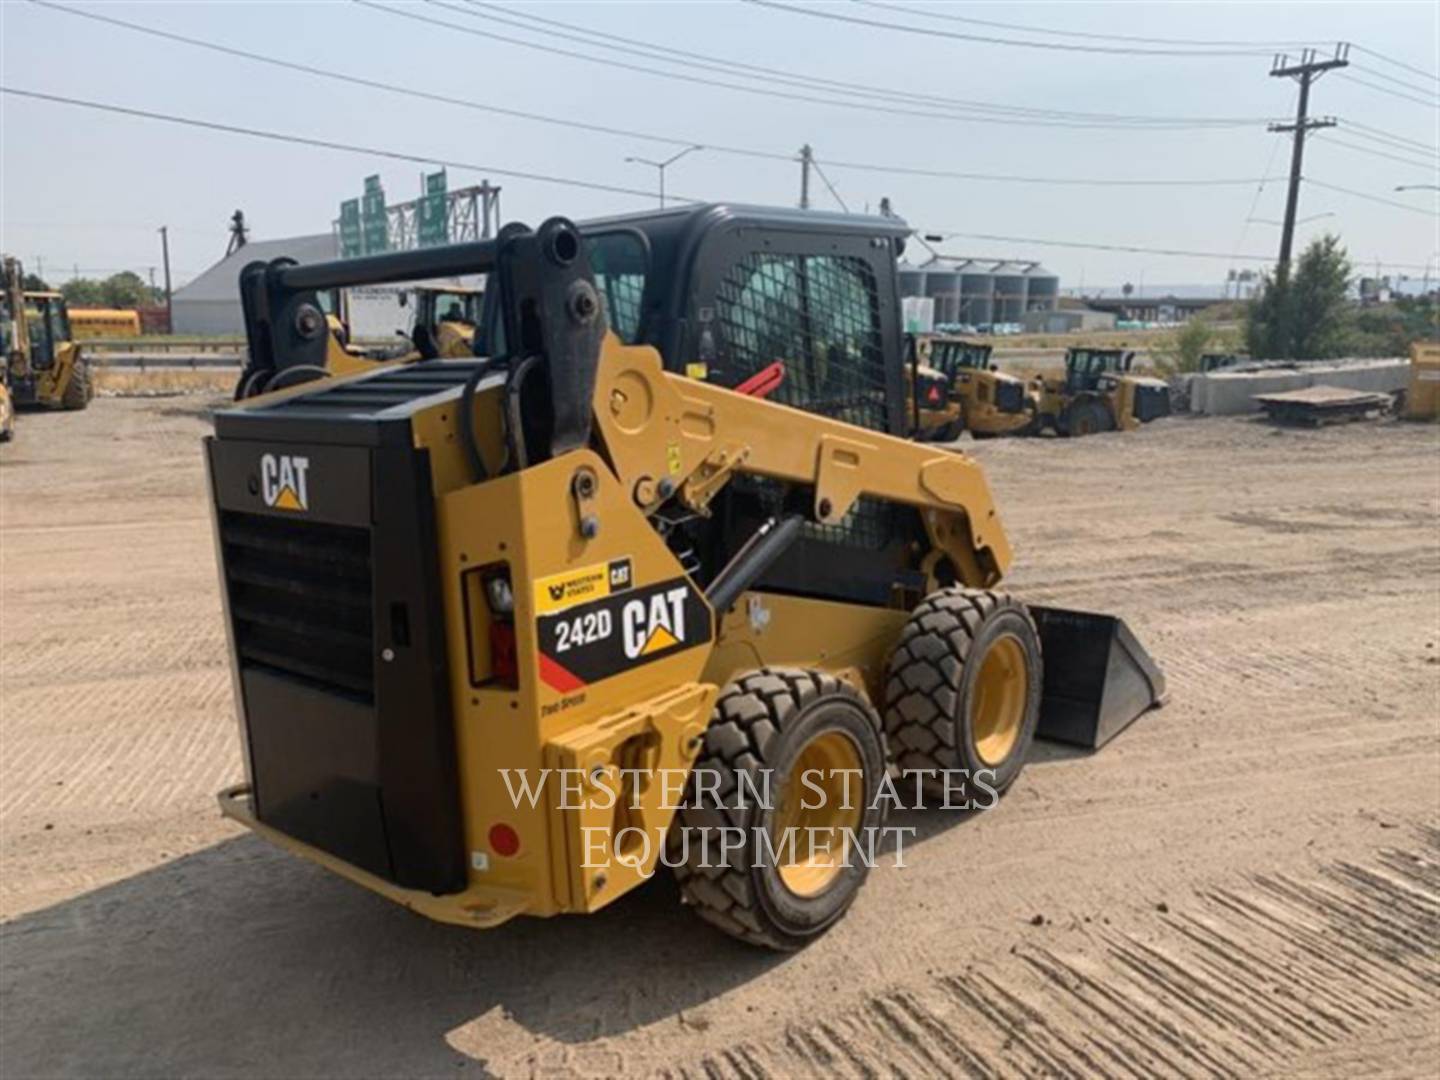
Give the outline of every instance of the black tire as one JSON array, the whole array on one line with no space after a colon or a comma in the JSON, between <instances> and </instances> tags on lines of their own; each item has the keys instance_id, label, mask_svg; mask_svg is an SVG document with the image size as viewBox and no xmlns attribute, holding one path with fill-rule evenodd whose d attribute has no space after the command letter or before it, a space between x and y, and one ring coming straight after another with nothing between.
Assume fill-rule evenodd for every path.
<instances>
[{"instance_id":1,"label":"black tire","mask_svg":"<svg viewBox=\"0 0 1440 1080\"><path fill-rule=\"evenodd\" d=\"M1074 403L1067 409L1060 426L1061 433L1069 436L1076 437L1107 432L1114 428L1113 420L1108 409L1098 402L1091 400L1083 400Z\"/></svg>"},{"instance_id":2,"label":"black tire","mask_svg":"<svg viewBox=\"0 0 1440 1080\"><path fill-rule=\"evenodd\" d=\"M856 690L827 673L802 669L762 668L727 684L717 701L685 802L671 831L672 860L684 900L707 922L746 942L782 951L795 951L825 931L846 912L869 873L864 858L850 858L821 892L800 896L786 885L773 862L761 857L755 831L770 829L786 789L787 775L802 751L821 737L840 733L854 746L863 777L863 804L859 783L853 787L854 803L860 805L856 835L864 839L883 826L884 807L877 795L887 762L882 724L876 712ZM719 861L714 840L706 850L700 838L720 828L744 829L745 843ZM720 798L697 799L696 780L710 769L720 779L710 787ZM767 769L770 783L765 807L753 797L756 790L764 793ZM739 798L741 773L749 774L743 800ZM682 860L678 850L682 830L688 833Z\"/></svg>"},{"instance_id":3,"label":"black tire","mask_svg":"<svg viewBox=\"0 0 1440 1080\"><path fill-rule=\"evenodd\" d=\"M77 359L73 365L70 377L61 396L61 407L67 410L84 410L93 397L93 393L88 365L84 359Z\"/></svg>"},{"instance_id":4,"label":"black tire","mask_svg":"<svg viewBox=\"0 0 1440 1080\"><path fill-rule=\"evenodd\" d=\"M1021 772L1038 723L1043 684L1043 663L1038 632L1026 606L1007 594L953 587L932 593L912 613L891 656L887 677L885 720L890 743L901 770L926 774L921 786L931 798L945 794L946 783L930 776L949 770L964 770L965 777L954 774L948 791L952 805L968 800L981 807L1012 785ZM1002 640L1016 643L1003 646L1006 656L1023 656L1026 681L1019 705L1022 709L1008 750L996 761L982 754L976 728L977 683L988 656ZM972 786L968 780L982 770L988 770ZM902 790L913 790L913 781L907 781Z\"/></svg>"},{"instance_id":5,"label":"black tire","mask_svg":"<svg viewBox=\"0 0 1440 1080\"><path fill-rule=\"evenodd\" d=\"M930 441L937 443L948 443L956 441L964 430L963 423L957 419L947 422L933 432Z\"/></svg>"}]
</instances>

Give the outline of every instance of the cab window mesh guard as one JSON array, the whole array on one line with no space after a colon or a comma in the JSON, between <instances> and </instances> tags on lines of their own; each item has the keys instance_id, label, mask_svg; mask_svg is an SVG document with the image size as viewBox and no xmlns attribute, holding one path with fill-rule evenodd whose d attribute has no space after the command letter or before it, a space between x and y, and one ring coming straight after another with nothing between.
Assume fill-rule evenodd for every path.
<instances>
[{"instance_id":1,"label":"cab window mesh guard","mask_svg":"<svg viewBox=\"0 0 1440 1080\"><path fill-rule=\"evenodd\" d=\"M862 257L753 253L733 264L717 289L716 314L727 375L735 385L778 360L784 362L785 378L770 400L877 431L887 430L886 376L880 330L878 287L873 272Z\"/></svg>"}]
</instances>

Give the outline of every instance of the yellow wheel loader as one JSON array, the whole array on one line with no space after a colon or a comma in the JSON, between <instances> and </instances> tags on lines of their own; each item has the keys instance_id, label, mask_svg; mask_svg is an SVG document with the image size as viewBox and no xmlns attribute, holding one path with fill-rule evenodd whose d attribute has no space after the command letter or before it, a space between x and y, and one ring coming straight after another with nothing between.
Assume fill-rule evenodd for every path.
<instances>
[{"instance_id":1,"label":"yellow wheel loader","mask_svg":"<svg viewBox=\"0 0 1440 1080\"><path fill-rule=\"evenodd\" d=\"M1037 376L1033 382L1038 391L1034 429L1037 434L1048 427L1063 436L1082 436L1117 430L1130 431L1170 413L1169 388L1164 381L1131 373L1135 354L1129 350L1083 347L1072 347L1066 352L1064 377Z\"/></svg>"},{"instance_id":2,"label":"yellow wheel loader","mask_svg":"<svg viewBox=\"0 0 1440 1080\"><path fill-rule=\"evenodd\" d=\"M1403 406L1399 411L1404 418L1418 420L1440 420L1440 345L1433 343L1417 342L1412 344L1410 356L1410 376L1408 386L1403 396Z\"/></svg>"},{"instance_id":3,"label":"yellow wheel loader","mask_svg":"<svg viewBox=\"0 0 1440 1080\"><path fill-rule=\"evenodd\" d=\"M13 406L33 405L71 410L84 409L93 398L93 385L88 363L71 334L65 298L58 292L25 290L23 266L15 257L3 256L3 308L0 312L0 336L6 360L6 381Z\"/></svg>"},{"instance_id":4,"label":"yellow wheel loader","mask_svg":"<svg viewBox=\"0 0 1440 1080\"><path fill-rule=\"evenodd\" d=\"M705 205L577 225L554 217L535 230L510 224L494 240L313 265L251 263L240 277L252 363L272 376L323 364L330 339L317 297L325 289L460 274L488 274L482 358L422 361L292 386L218 412L206 450L246 779L218 796L223 813L278 844L437 921L489 928L514 917L596 912L668 866L697 914L737 938L781 950L801 947L843 916L887 843L886 809L916 800L983 804L1016 781L1036 732L1096 747L1163 695L1163 676L1118 619L1027 605L1000 587L1012 553L980 465L965 455L909 441L896 260L906 227L892 219Z\"/></svg>"},{"instance_id":5,"label":"yellow wheel loader","mask_svg":"<svg viewBox=\"0 0 1440 1080\"><path fill-rule=\"evenodd\" d=\"M910 371L916 437L927 441L950 442L965 430L978 439L1007 434L1026 434L1035 422L1039 397L1022 379L999 371L991 362L993 346L956 337L907 335L906 345Z\"/></svg>"}]
</instances>

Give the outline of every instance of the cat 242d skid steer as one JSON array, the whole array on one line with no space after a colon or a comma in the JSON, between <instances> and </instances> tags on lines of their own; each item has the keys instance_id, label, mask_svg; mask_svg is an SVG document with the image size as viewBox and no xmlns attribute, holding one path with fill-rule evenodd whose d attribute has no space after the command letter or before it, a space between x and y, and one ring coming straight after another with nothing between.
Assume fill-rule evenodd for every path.
<instances>
[{"instance_id":1,"label":"cat 242d skid steer","mask_svg":"<svg viewBox=\"0 0 1440 1080\"><path fill-rule=\"evenodd\" d=\"M252 263L240 278L252 366L272 373L322 367L329 333L316 296L327 289L457 274L489 275L474 359L426 361L290 386L220 411L206 448L247 779L219 796L224 813L287 848L434 919L486 928L515 916L594 912L670 865L688 904L724 931L763 946L796 949L838 920L865 880L891 792L943 801L951 790L1003 792L1018 776L1035 733L1096 746L1163 696L1163 677L1117 618L1026 605L998 588L1012 555L982 470L969 456L903 439L908 423L895 262L906 230L893 219L711 205L576 225L562 219L506 228L493 240L321 264Z\"/></svg>"}]
</instances>

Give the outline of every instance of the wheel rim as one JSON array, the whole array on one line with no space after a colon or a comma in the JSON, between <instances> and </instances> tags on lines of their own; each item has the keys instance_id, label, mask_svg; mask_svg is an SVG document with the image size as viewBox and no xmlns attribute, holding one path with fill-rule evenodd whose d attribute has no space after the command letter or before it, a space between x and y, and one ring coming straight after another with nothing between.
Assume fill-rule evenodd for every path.
<instances>
[{"instance_id":1,"label":"wheel rim","mask_svg":"<svg viewBox=\"0 0 1440 1080\"><path fill-rule=\"evenodd\" d=\"M994 767L1003 763L1013 751L1020 735L1028 699L1029 678L1024 647L1016 636L1008 634L995 640L983 657L973 685L972 710L972 731L977 755L984 764Z\"/></svg>"},{"instance_id":2,"label":"wheel rim","mask_svg":"<svg viewBox=\"0 0 1440 1080\"><path fill-rule=\"evenodd\" d=\"M783 886L799 897L812 897L825 891L838 879L847 864L850 839L845 830L856 831L862 818L866 794L859 748L849 736L839 731L826 731L804 746L785 778L785 785L775 812L772 836L778 874ZM809 772L809 787L802 779Z\"/></svg>"}]
</instances>

